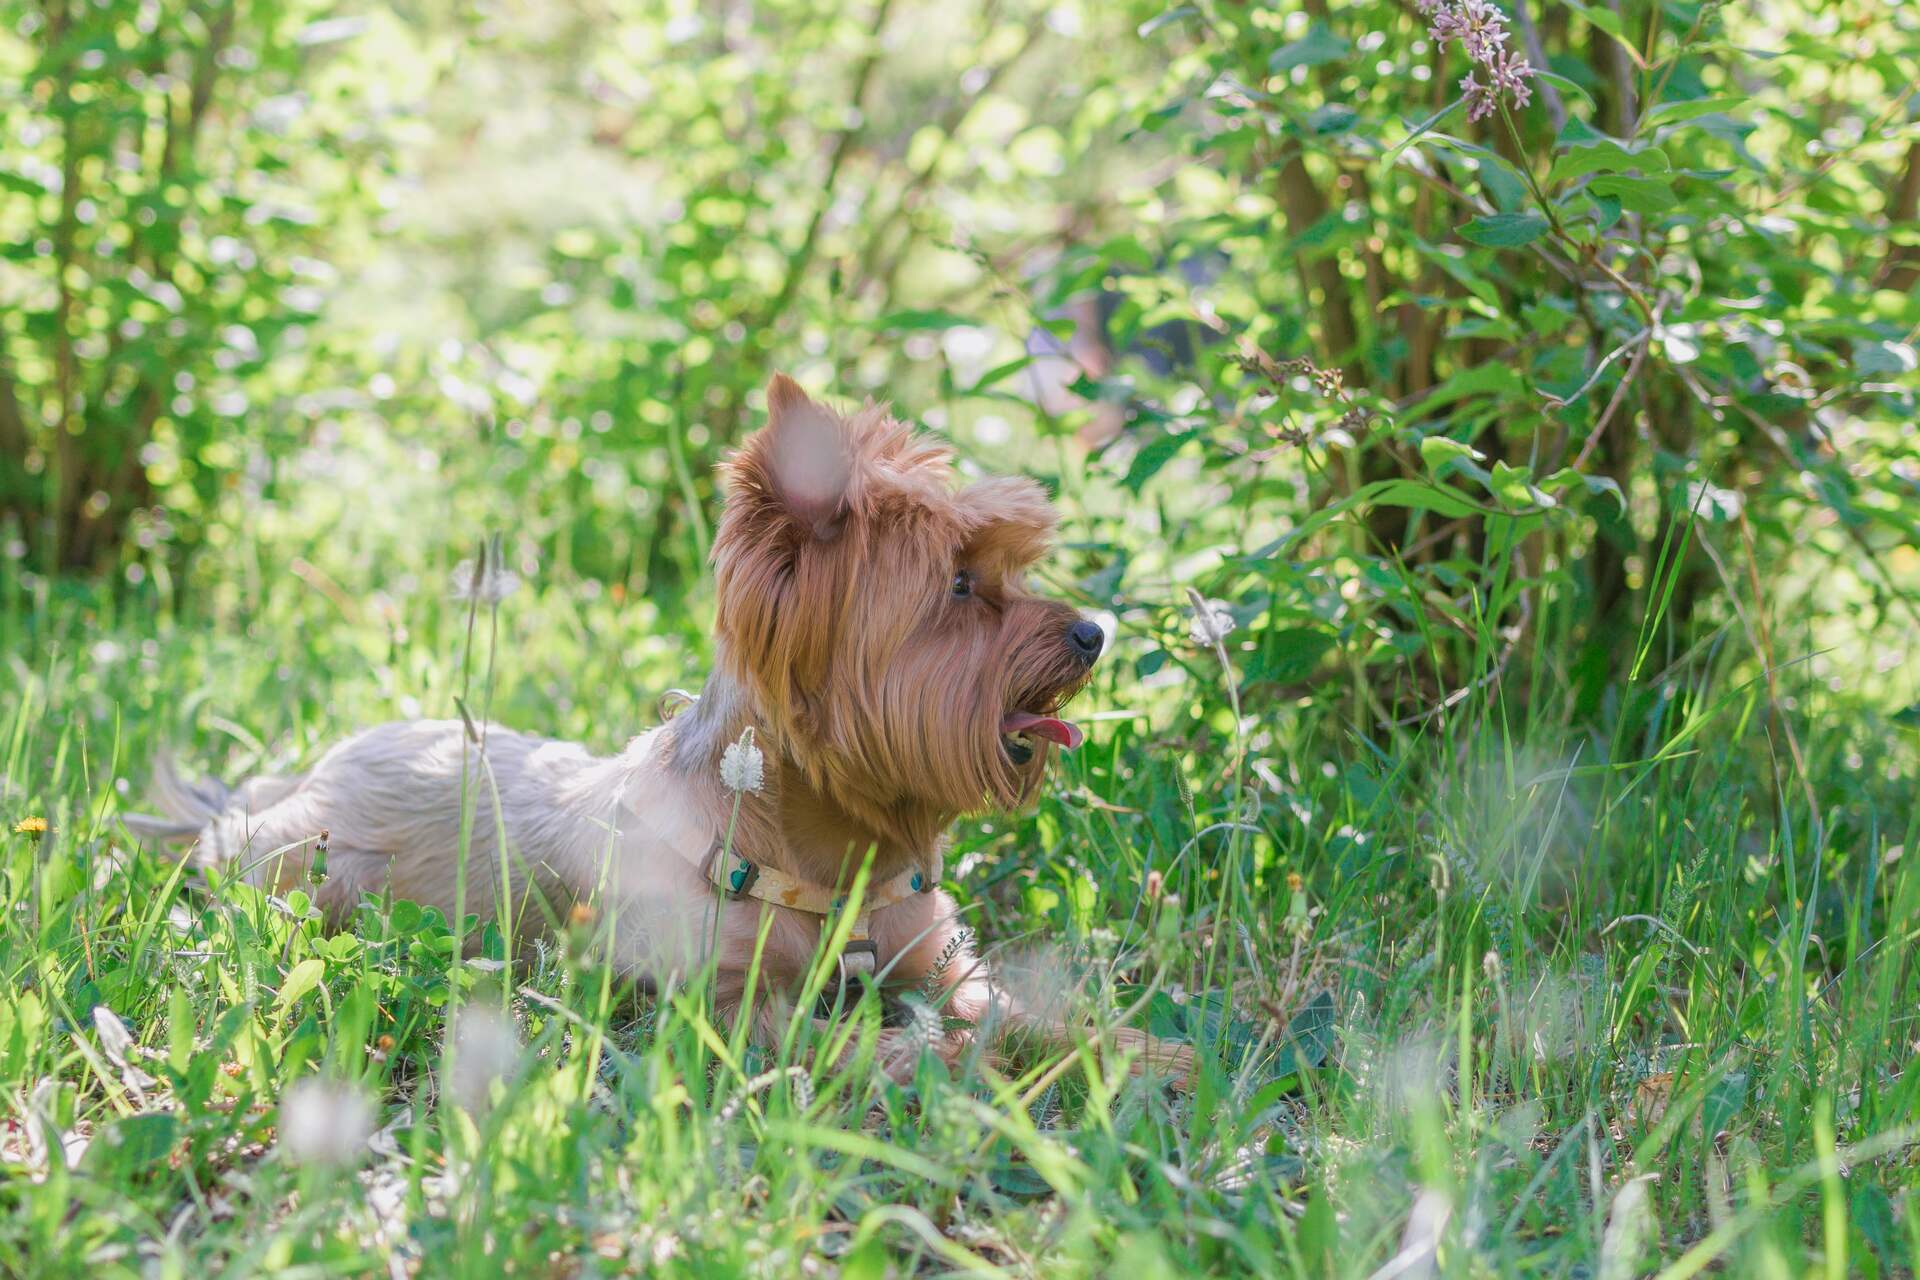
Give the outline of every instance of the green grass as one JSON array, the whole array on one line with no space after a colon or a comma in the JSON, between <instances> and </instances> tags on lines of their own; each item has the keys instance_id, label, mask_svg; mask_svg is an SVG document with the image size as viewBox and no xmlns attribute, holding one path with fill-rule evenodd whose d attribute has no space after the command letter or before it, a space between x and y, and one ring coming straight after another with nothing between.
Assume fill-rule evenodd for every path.
<instances>
[{"instance_id":1,"label":"green grass","mask_svg":"<svg viewBox=\"0 0 1920 1280\"><path fill-rule=\"evenodd\" d=\"M450 710L463 686L498 719L612 748L653 721L656 695L699 676L700 602L624 603L553 570L505 603L497 647L463 656L466 615L430 584L386 607L358 586L330 594L282 571L291 553L247 543L190 606L161 589L110 593L6 576L0 611L0 1087L6 1092L0 1271L10 1275L702 1275L1367 1276L1408 1250L1409 1275L1907 1275L1920 1259L1914 938L1920 931L1913 737L1785 661L1771 690L1733 623L1677 653L1653 644L1642 674L1577 721L1551 644L1439 715L1392 727L1353 711L1392 676L1337 654L1305 695L1248 697L1237 726L1238 635L1219 654L1186 644L1178 612L1134 618L1087 703L1095 731L1031 816L963 823L947 867L982 939L1025 981L1063 991L1095 1021L1136 1006L1145 1025L1196 1040L1202 1065L1186 1093L1077 1055L1034 1059L1010 1077L925 1063L909 1088L870 1070L817 1068L810 1035L779 1056L753 1051L689 989L649 1003L613 986L579 925L516 967L499 964L499 939L460 964L445 922L406 903L369 903L351 932L327 936L298 892L278 901L237 886L193 891L117 826L162 746L227 774L298 763L354 725ZM282 1138L289 1089L297 1100L321 1134ZM444 574L429 550L370 579ZM860 1005L839 1030L870 1046L879 1011ZM1495 670L1496 640L1483 629L1465 670ZM362 1120L377 1136L327 1155Z\"/></svg>"}]
</instances>

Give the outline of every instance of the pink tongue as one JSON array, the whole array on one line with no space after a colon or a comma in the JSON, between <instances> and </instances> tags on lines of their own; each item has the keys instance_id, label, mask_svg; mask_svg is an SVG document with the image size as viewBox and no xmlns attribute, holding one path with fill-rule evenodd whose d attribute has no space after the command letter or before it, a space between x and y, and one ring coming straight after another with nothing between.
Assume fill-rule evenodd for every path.
<instances>
[{"instance_id":1,"label":"pink tongue","mask_svg":"<svg viewBox=\"0 0 1920 1280\"><path fill-rule=\"evenodd\" d=\"M1078 726L1070 721L1024 712L1016 712L1004 718L1000 727L1004 735L1024 734L1045 738L1068 750L1078 747L1085 738Z\"/></svg>"}]
</instances>

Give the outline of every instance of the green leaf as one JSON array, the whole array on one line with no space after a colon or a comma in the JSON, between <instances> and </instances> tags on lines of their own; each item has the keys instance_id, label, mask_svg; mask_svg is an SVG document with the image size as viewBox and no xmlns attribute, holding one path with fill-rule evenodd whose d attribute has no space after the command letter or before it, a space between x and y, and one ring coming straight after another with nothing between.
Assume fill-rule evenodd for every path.
<instances>
[{"instance_id":1,"label":"green leaf","mask_svg":"<svg viewBox=\"0 0 1920 1280\"><path fill-rule=\"evenodd\" d=\"M1883 1269L1882 1274L1895 1275L1902 1257L1912 1258L1904 1250L1891 1203L1885 1192L1871 1182L1862 1179L1851 1197L1850 1220L1877 1257Z\"/></svg>"},{"instance_id":2,"label":"green leaf","mask_svg":"<svg viewBox=\"0 0 1920 1280\"><path fill-rule=\"evenodd\" d=\"M1910 342L1858 341L1853 344L1852 353L1855 370L1864 375L1900 375L1913 372L1920 363L1916 356L1915 346Z\"/></svg>"},{"instance_id":3,"label":"green leaf","mask_svg":"<svg viewBox=\"0 0 1920 1280\"><path fill-rule=\"evenodd\" d=\"M987 370L968 389L970 394L978 394L1011 376L1026 369L1033 361L1033 356L1024 354Z\"/></svg>"},{"instance_id":4,"label":"green leaf","mask_svg":"<svg viewBox=\"0 0 1920 1280\"><path fill-rule=\"evenodd\" d=\"M1555 140L1555 150L1563 150L1576 146L1614 140L1596 130L1579 117L1570 116Z\"/></svg>"},{"instance_id":5,"label":"green leaf","mask_svg":"<svg viewBox=\"0 0 1920 1280\"><path fill-rule=\"evenodd\" d=\"M1429 244L1415 236L1409 234L1408 239L1423 258L1449 276L1485 305L1488 314L1499 314L1503 301L1493 283L1475 270L1468 256L1458 251L1457 246L1440 247Z\"/></svg>"},{"instance_id":6,"label":"green leaf","mask_svg":"<svg viewBox=\"0 0 1920 1280\"><path fill-rule=\"evenodd\" d=\"M1437 410L1453 403L1483 395L1516 395L1525 393L1520 379L1513 369L1502 363L1492 362L1466 368L1450 375L1419 400L1416 407L1421 417L1433 416Z\"/></svg>"},{"instance_id":7,"label":"green leaf","mask_svg":"<svg viewBox=\"0 0 1920 1280\"><path fill-rule=\"evenodd\" d=\"M1596 195L1615 198L1627 209L1644 214L1660 214L1675 208L1679 203L1667 180L1609 174L1596 177L1589 183L1589 190Z\"/></svg>"},{"instance_id":8,"label":"green leaf","mask_svg":"<svg viewBox=\"0 0 1920 1280\"><path fill-rule=\"evenodd\" d=\"M1472 317L1450 327L1446 335L1449 340L1479 337L1487 337L1514 342L1520 341L1520 333L1513 320L1507 317L1492 318L1486 317Z\"/></svg>"},{"instance_id":9,"label":"green leaf","mask_svg":"<svg viewBox=\"0 0 1920 1280\"><path fill-rule=\"evenodd\" d=\"M1188 17L1196 16L1199 11L1194 5L1181 5L1170 8L1141 24L1137 29L1137 35L1143 38L1151 35L1162 28L1176 23Z\"/></svg>"},{"instance_id":10,"label":"green leaf","mask_svg":"<svg viewBox=\"0 0 1920 1280\"><path fill-rule=\"evenodd\" d=\"M841 1280L883 1280L889 1273L888 1251L886 1241L876 1234L858 1243L844 1255L840 1262L838 1270Z\"/></svg>"},{"instance_id":11,"label":"green leaf","mask_svg":"<svg viewBox=\"0 0 1920 1280\"><path fill-rule=\"evenodd\" d=\"M938 330L973 326L976 322L971 318L940 310L924 309L903 309L889 314L880 320L877 327L884 332L905 332Z\"/></svg>"},{"instance_id":12,"label":"green leaf","mask_svg":"<svg viewBox=\"0 0 1920 1280\"><path fill-rule=\"evenodd\" d=\"M1624 515L1627 509L1626 497L1617 481L1608 476L1586 474L1567 466L1541 481L1541 486L1549 492L1558 492L1570 488L1576 484L1581 485L1590 494L1611 496L1616 502L1619 514Z\"/></svg>"},{"instance_id":13,"label":"green leaf","mask_svg":"<svg viewBox=\"0 0 1920 1280\"><path fill-rule=\"evenodd\" d=\"M1664 103L1646 112L1638 122L1638 130L1654 129L1679 123L1744 105L1748 100L1740 97L1715 97Z\"/></svg>"},{"instance_id":14,"label":"green leaf","mask_svg":"<svg viewBox=\"0 0 1920 1280\"><path fill-rule=\"evenodd\" d=\"M1743 1072L1728 1072L1709 1087L1702 1101L1700 1117L1703 1130L1708 1135L1716 1134L1734 1124L1747 1101L1747 1075Z\"/></svg>"},{"instance_id":15,"label":"green leaf","mask_svg":"<svg viewBox=\"0 0 1920 1280\"><path fill-rule=\"evenodd\" d=\"M1757 126L1749 122L1736 120L1722 113L1714 112L1699 117L1690 123L1690 127L1727 143L1744 165L1756 172L1767 172L1767 166L1746 146L1746 138L1757 130Z\"/></svg>"},{"instance_id":16,"label":"green leaf","mask_svg":"<svg viewBox=\"0 0 1920 1280\"><path fill-rule=\"evenodd\" d=\"M1530 468L1518 467L1496 460L1487 484L1490 491L1510 508L1522 508L1537 506L1551 507L1558 505L1556 499L1532 483Z\"/></svg>"},{"instance_id":17,"label":"green leaf","mask_svg":"<svg viewBox=\"0 0 1920 1280\"><path fill-rule=\"evenodd\" d=\"M1562 154L1555 162L1549 174L1548 185L1553 186L1596 172L1622 172L1636 169L1646 173L1669 170L1670 163L1666 153L1657 148L1634 151L1609 140L1598 143L1578 146Z\"/></svg>"},{"instance_id":18,"label":"green leaf","mask_svg":"<svg viewBox=\"0 0 1920 1280\"><path fill-rule=\"evenodd\" d=\"M310 957L295 965L288 973L281 985L274 1007L276 1014L283 1013L302 997L314 989L324 976L325 962L317 957Z\"/></svg>"},{"instance_id":19,"label":"green leaf","mask_svg":"<svg viewBox=\"0 0 1920 1280\"><path fill-rule=\"evenodd\" d=\"M1484 456L1470 445L1448 437L1436 435L1423 438L1419 446L1423 461L1429 470L1437 472L1446 464L1462 459L1481 460Z\"/></svg>"},{"instance_id":20,"label":"green leaf","mask_svg":"<svg viewBox=\"0 0 1920 1280\"><path fill-rule=\"evenodd\" d=\"M1122 483L1131 493L1139 494L1147 482L1187 444L1197 437L1193 432L1172 433L1164 432L1142 446L1134 456Z\"/></svg>"},{"instance_id":21,"label":"green leaf","mask_svg":"<svg viewBox=\"0 0 1920 1280\"><path fill-rule=\"evenodd\" d=\"M1296 1231L1296 1238L1309 1275L1333 1275L1339 1273L1340 1243L1340 1229L1331 1198L1317 1181L1308 1184L1304 1196L1305 1208Z\"/></svg>"},{"instance_id":22,"label":"green leaf","mask_svg":"<svg viewBox=\"0 0 1920 1280\"><path fill-rule=\"evenodd\" d=\"M1538 238L1547 231L1549 224L1545 218L1536 213L1502 213L1476 218L1457 229L1462 238L1481 246L1507 248L1522 246Z\"/></svg>"},{"instance_id":23,"label":"green leaf","mask_svg":"<svg viewBox=\"0 0 1920 1280\"><path fill-rule=\"evenodd\" d=\"M1002 1159L988 1172L995 1191L1014 1199L1024 1201L1038 1200L1058 1194L1056 1188L1043 1177L1028 1162ZM883 1254L881 1255L882 1269L872 1273L876 1280L885 1275ZM849 1274L843 1266L841 1276Z\"/></svg>"},{"instance_id":24,"label":"green leaf","mask_svg":"<svg viewBox=\"0 0 1920 1280\"><path fill-rule=\"evenodd\" d=\"M1138 129L1123 134L1123 138L1130 139L1140 132L1152 134L1159 132L1182 114L1192 100L1188 97L1180 97L1145 114Z\"/></svg>"},{"instance_id":25,"label":"green leaf","mask_svg":"<svg viewBox=\"0 0 1920 1280\"><path fill-rule=\"evenodd\" d=\"M1372 505L1432 511L1445 517L1462 517L1488 513L1483 509L1450 489L1433 483L1408 479L1381 481L1377 486L1369 486L1360 492L1368 495Z\"/></svg>"},{"instance_id":26,"label":"green leaf","mask_svg":"<svg viewBox=\"0 0 1920 1280\"><path fill-rule=\"evenodd\" d=\"M1351 50L1349 41L1335 35L1322 23L1315 23L1302 38L1283 46L1272 54L1267 64L1270 74L1283 74L1296 67L1310 67L1338 61L1347 57Z\"/></svg>"},{"instance_id":27,"label":"green leaf","mask_svg":"<svg viewBox=\"0 0 1920 1280\"><path fill-rule=\"evenodd\" d=\"M1306 678L1318 665L1320 660L1334 645L1334 637L1325 631L1315 627L1289 627L1272 632L1265 637L1259 650L1248 665L1247 674L1249 681L1264 680L1285 683Z\"/></svg>"},{"instance_id":28,"label":"green leaf","mask_svg":"<svg viewBox=\"0 0 1920 1280\"><path fill-rule=\"evenodd\" d=\"M1517 211L1523 208L1530 194L1524 177L1511 163L1490 152L1479 156L1478 178L1497 208L1504 213Z\"/></svg>"},{"instance_id":29,"label":"green leaf","mask_svg":"<svg viewBox=\"0 0 1920 1280\"><path fill-rule=\"evenodd\" d=\"M1281 1039L1280 1049L1271 1067L1271 1074L1277 1080L1283 1080L1307 1069L1317 1067L1327 1060L1336 1039L1337 1009L1331 991L1323 990L1290 1019Z\"/></svg>"},{"instance_id":30,"label":"green leaf","mask_svg":"<svg viewBox=\"0 0 1920 1280\"><path fill-rule=\"evenodd\" d=\"M1595 99L1584 86L1565 76L1537 66L1534 70L1534 78L1552 85L1563 92L1576 96L1585 102L1590 109L1597 106Z\"/></svg>"},{"instance_id":31,"label":"green leaf","mask_svg":"<svg viewBox=\"0 0 1920 1280\"><path fill-rule=\"evenodd\" d=\"M1646 65L1633 40L1626 34L1622 17L1611 6L1603 4L1597 5L1584 3L1580 0L1566 0L1567 6L1587 19L1589 23L1612 39L1615 44L1638 68L1645 69Z\"/></svg>"},{"instance_id":32,"label":"green leaf","mask_svg":"<svg viewBox=\"0 0 1920 1280\"><path fill-rule=\"evenodd\" d=\"M1429 482L1405 479L1376 481L1314 512L1286 534L1260 547L1244 558L1250 563L1284 555L1301 541L1342 516L1370 504L1434 511L1444 516L1455 517L1500 515L1498 511L1478 506L1451 489Z\"/></svg>"},{"instance_id":33,"label":"green leaf","mask_svg":"<svg viewBox=\"0 0 1920 1280\"><path fill-rule=\"evenodd\" d=\"M1199 993L1178 1004L1166 992L1154 992L1144 1012L1144 1029L1159 1039L1211 1046L1238 1064L1260 1043L1261 1027L1254 1022L1232 1018L1230 1001L1223 993ZM1273 1044L1264 1070L1269 1082L1254 1094L1249 1106L1254 1113L1270 1107L1289 1091L1288 1083L1302 1071L1317 1067L1327 1060L1335 1043L1338 1013L1331 991L1321 990L1294 1016ZM1121 999L1137 999L1133 988L1121 987Z\"/></svg>"},{"instance_id":34,"label":"green leaf","mask_svg":"<svg viewBox=\"0 0 1920 1280\"><path fill-rule=\"evenodd\" d=\"M1464 102L1464 96L1454 99L1416 125L1412 126L1410 132L1383 157L1383 167L1390 169L1405 150L1434 128L1438 123Z\"/></svg>"},{"instance_id":35,"label":"green leaf","mask_svg":"<svg viewBox=\"0 0 1920 1280\"><path fill-rule=\"evenodd\" d=\"M132 1115L113 1122L94 1135L82 1158L82 1166L95 1175L136 1176L151 1174L158 1167L162 1172L178 1135L178 1118L171 1112L153 1112Z\"/></svg>"},{"instance_id":36,"label":"green leaf","mask_svg":"<svg viewBox=\"0 0 1920 1280\"><path fill-rule=\"evenodd\" d=\"M1617 480L1608 476L1582 475L1581 479L1589 493L1610 495L1616 501L1618 514L1623 516L1627 513L1628 505L1623 491Z\"/></svg>"},{"instance_id":37,"label":"green leaf","mask_svg":"<svg viewBox=\"0 0 1920 1280\"><path fill-rule=\"evenodd\" d=\"M1590 5L1578 0L1566 0L1567 7L1580 14L1596 27L1617 39L1624 39L1624 31L1620 15L1604 5Z\"/></svg>"},{"instance_id":38,"label":"green leaf","mask_svg":"<svg viewBox=\"0 0 1920 1280\"><path fill-rule=\"evenodd\" d=\"M1348 131L1359 118L1359 112L1343 104L1326 104L1308 113L1307 122L1313 135L1322 137Z\"/></svg>"}]
</instances>

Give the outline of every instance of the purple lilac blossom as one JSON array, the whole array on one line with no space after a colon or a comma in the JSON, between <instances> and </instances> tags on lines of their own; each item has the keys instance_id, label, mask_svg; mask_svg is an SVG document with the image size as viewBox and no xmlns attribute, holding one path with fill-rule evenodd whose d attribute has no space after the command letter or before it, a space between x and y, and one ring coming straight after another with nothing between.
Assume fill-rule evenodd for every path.
<instances>
[{"instance_id":1,"label":"purple lilac blossom","mask_svg":"<svg viewBox=\"0 0 1920 1280\"><path fill-rule=\"evenodd\" d=\"M1503 94L1510 97L1514 108L1524 107L1531 101L1530 79L1536 72L1524 56L1505 47L1510 35L1504 13L1489 0L1415 0L1419 10L1432 18L1429 35L1442 50L1450 39L1459 41L1471 64L1487 73L1485 82L1473 70L1460 82L1470 121L1480 121L1496 112Z\"/></svg>"}]
</instances>

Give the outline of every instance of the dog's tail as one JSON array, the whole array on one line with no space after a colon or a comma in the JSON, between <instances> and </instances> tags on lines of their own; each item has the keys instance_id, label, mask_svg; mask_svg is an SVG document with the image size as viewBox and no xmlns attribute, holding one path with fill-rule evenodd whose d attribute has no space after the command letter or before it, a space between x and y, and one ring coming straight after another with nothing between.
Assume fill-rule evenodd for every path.
<instances>
[{"instance_id":1,"label":"dog's tail","mask_svg":"<svg viewBox=\"0 0 1920 1280\"><path fill-rule=\"evenodd\" d=\"M126 813L120 818L128 830L138 837L160 844L173 844L194 839L214 817L228 808L232 790L213 777L191 783L182 776L173 755L163 752L154 759L148 790L148 801L160 810L160 814Z\"/></svg>"},{"instance_id":2,"label":"dog's tail","mask_svg":"<svg viewBox=\"0 0 1920 1280\"><path fill-rule=\"evenodd\" d=\"M160 814L123 813L120 820L133 835L159 845L175 845L194 840L220 815L236 807L258 812L298 787L302 778L265 775L252 777L232 788L212 776L192 782L182 776L172 755L163 752L154 759L148 790L149 801L161 810Z\"/></svg>"}]
</instances>

